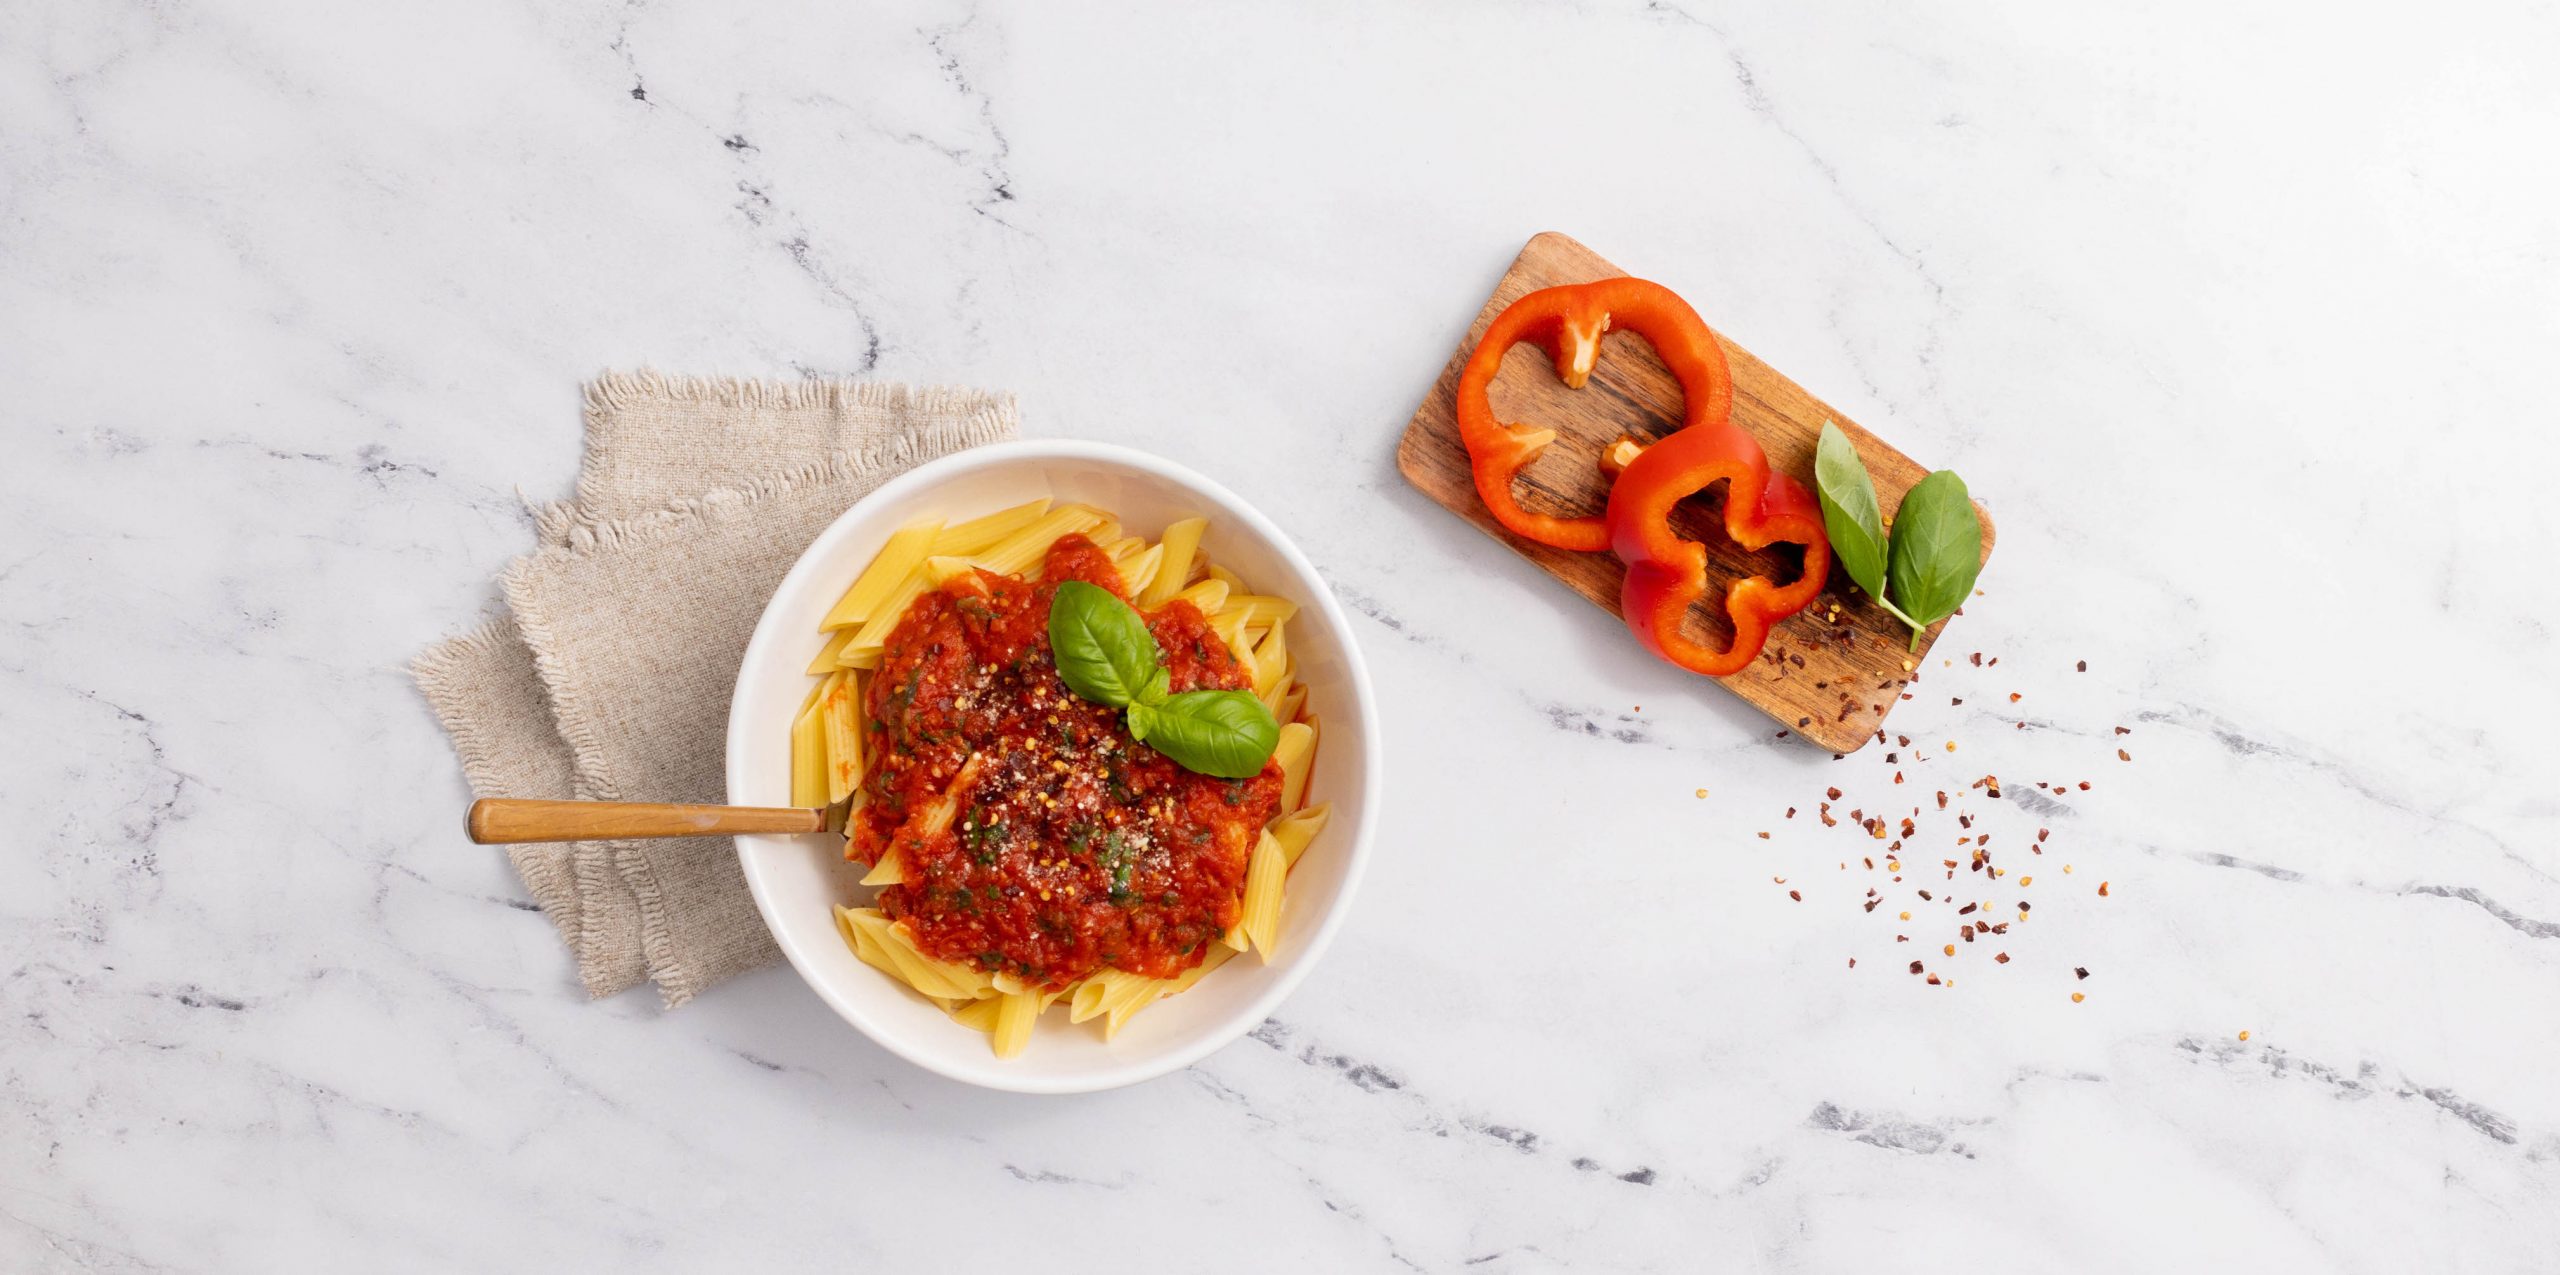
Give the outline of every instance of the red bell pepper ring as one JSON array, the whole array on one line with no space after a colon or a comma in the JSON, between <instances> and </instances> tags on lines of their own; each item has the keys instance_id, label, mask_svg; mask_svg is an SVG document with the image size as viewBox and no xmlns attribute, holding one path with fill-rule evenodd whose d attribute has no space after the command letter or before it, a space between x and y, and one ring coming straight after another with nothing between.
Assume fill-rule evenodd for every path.
<instances>
[{"instance_id":1,"label":"red bell pepper ring","mask_svg":"<svg viewBox=\"0 0 2560 1275\"><path fill-rule=\"evenodd\" d=\"M1456 418L1479 496L1499 524L1518 536L1557 548L1589 552L1611 547L1613 534L1605 517L1560 518L1523 509L1512 494L1513 481L1557 436L1556 431L1505 424L1496 420L1487 393L1504 356L1516 343L1535 342L1547 351L1564 385L1582 389L1596 363L1601 335L1614 328L1643 335L1683 385L1685 429L1727 420L1733 391L1722 350L1704 323L1680 297L1661 285L1635 278L1615 278L1591 283L1545 288L1523 296L1496 316L1463 368L1456 394Z\"/></svg>"},{"instance_id":2,"label":"red bell pepper ring","mask_svg":"<svg viewBox=\"0 0 2560 1275\"><path fill-rule=\"evenodd\" d=\"M1661 658L1694 672L1721 677L1742 671L1760 654L1772 625L1806 607L1826 583L1831 555L1819 505L1807 488L1785 473L1773 473L1757 440L1727 420L1687 427L1635 455L1612 488L1606 518L1613 549L1628 567L1621 591L1621 614L1639 641ZM1727 588L1724 604L1735 630L1731 644L1721 651L1687 639L1679 630L1689 607L1707 593L1705 547L1677 536L1668 520L1675 503L1719 479L1726 480L1725 531L1731 539L1748 550L1786 541L1804 546L1801 577L1783 587L1757 574L1736 580Z\"/></svg>"}]
</instances>

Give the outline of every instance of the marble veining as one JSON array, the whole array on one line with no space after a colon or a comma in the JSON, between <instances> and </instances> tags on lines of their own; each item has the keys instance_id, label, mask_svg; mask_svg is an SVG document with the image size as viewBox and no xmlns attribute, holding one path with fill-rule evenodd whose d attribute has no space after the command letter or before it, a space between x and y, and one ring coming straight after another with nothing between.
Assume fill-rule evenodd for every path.
<instances>
[{"instance_id":1,"label":"marble veining","mask_svg":"<svg viewBox=\"0 0 2560 1275\"><path fill-rule=\"evenodd\" d=\"M11 849L0 857L0 1269L147 1271L1042 1268L1122 1271L1141 1247L1250 1270L2539 1270L2560 1244L2560 765L2555 765L2551 349L2560 348L2560 86L2546 72L2560 14L2523 2L2341 22L2274 3L1757 9L1657 0L1291 7L476 1L458 7L34 0L0 12L0 696ZM1047 1100L962 1089L885 1056L774 968L664 1013L643 993L591 1004L502 858L462 842L457 768L403 667L495 604L494 579L575 473L581 379L640 365L705 375L863 376L1016 390L1029 433L1128 443L1210 472L1294 531L1351 610L1385 702L1391 791L1378 858L1342 940L1274 1019L1191 1069L1130 1091ZM2001 519L2001 552L1881 743L1835 761L1711 689L1634 657L1622 629L1402 485L1393 441L1512 252L1552 228L1680 289L1733 337L1916 457L1960 470ZM1915 823L1898 884L1850 812ZM1983 895L2005 925L1964 942L1953 906ZM1982 841L2012 875L1991 887L1961 865Z\"/></svg>"}]
</instances>

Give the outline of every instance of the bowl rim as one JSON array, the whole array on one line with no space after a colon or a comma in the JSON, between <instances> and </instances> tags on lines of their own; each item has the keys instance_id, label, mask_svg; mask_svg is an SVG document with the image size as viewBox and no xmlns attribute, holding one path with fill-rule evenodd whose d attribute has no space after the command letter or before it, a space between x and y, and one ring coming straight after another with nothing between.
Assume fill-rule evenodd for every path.
<instances>
[{"instance_id":1,"label":"bowl rim","mask_svg":"<svg viewBox=\"0 0 2560 1275\"><path fill-rule=\"evenodd\" d=\"M807 574L817 572L817 558L868 508L876 508L971 472L1017 462L1093 461L1119 465L1193 491L1225 508L1317 588L1299 604L1319 611L1340 647L1350 695L1362 724L1361 803L1349 836L1340 888L1312 937L1287 956L1268 989L1221 1024L1160 1053L1094 1072L1071 1075L1041 1075L989 1055L985 1065L955 1066L908 1045L897 1032L876 1024L855 1004L814 972L810 959L775 921L782 905L756 863L754 848L767 843L762 835L737 837L739 865L762 922L802 981L840 1017L880 1047L913 1065L963 1083L1009 1092L1046 1095L1094 1092L1137 1084L1182 1069L1245 1036L1291 994L1320 961L1347 918L1364 875L1377 823L1383 771L1377 700L1349 618L1319 569L1287 534L1250 502L1186 466L1126 446L1074 440L1021 439L977 446L918 465L858 498L816 535L773 589L741 655L739 683L733 690L724 739L723 787L736 789L741 745L749 730L745 670L768 645L786 640L776 602Z\"/></svg>"}]
</instances>

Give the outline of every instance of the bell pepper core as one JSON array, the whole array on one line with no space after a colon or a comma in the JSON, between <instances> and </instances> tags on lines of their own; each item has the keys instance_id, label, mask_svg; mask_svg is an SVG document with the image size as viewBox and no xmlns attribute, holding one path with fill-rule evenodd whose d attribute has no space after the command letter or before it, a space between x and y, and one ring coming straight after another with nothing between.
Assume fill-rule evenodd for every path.
<instances>
[{"instance_id":1,"label":"bell pepper core","mask_svg":"<svg viewBox=\"0 0 2560 1275\"><path fill-rule=\"evenodd\" d=\"M1525 295L1497 314L1463 368L1456 394L1456 416L1478 494L1498 523L1517 536L1554 547L1589 552L1611 547L1613 534L1605 517L1560 518L1523 509L1512 494L1513 481L1557 436L1553 429L1525 429L1496 420L1489 399L1489 388L1507 351L1516 344L1533 341L1547 351L1564 385L1582 389L1596 363L1601 335L1614 328L1643 335L1683 385L1685 429L1728 418L1732 389L1722 352L1703 322L1683 300L1662 285L1635 278L1616 278L1589 283L1545 288Z\"/></svg>"}]
</instances>

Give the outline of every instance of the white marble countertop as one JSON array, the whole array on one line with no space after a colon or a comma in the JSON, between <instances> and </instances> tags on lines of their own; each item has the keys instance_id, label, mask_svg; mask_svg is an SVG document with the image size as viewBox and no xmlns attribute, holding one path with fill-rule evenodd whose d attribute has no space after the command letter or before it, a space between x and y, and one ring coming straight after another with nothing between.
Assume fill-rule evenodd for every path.
<instances>
[{"instance_id":1,"label":"white marble countertop","mask_svg":"<svg viewBox=\"0 0 2560 1275\"><path fill-rule=\"evenodd\" d=\"M1058 1271L1126 1269L1133 1254L1290 1269L2527 1270L2560 1253L2560 811L2550 505L2560 260L2552 9L2493 2L2458 20L2317 23L2271 0L2122 15L2035 4L1733 12L1666 3L1136 8L655 4L299 5L33 2L0 8L0 772L13 827L0 883L0 1267L46 1269L870 1269L1007 1256ZM874 376L1016 389L1030 433L1131 443L1211 472L1293 528L1353 607L1393 728L1383 842L1343 939L1274 1021L1186 1073L1104 1096L1038 1100L962 1089L887 1057L775 967L666 1013L644 992L590 1005L500 857L460 841L461 779L403 664L494 604L492 580L574 469L580 380L639 365L706 374ZM1917 785L1894 789L1882 748L1834 763L1688 677L1632 658L1625 634L1401 484L1391 443L1511 253L1553 228L1685 291L1725 331L1917 457L1964 471L2003 529L1985 592L1899 715ZM1860 909L1856 840L1810 819L1824 786L1874 807L1994 771L2013 800L1970 806L2013 855L2048 825L2032 923L1944 963L1952 989L1902 972L1951 933Z\"/></svg>"}]
</instances>

